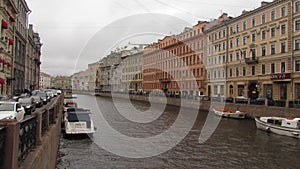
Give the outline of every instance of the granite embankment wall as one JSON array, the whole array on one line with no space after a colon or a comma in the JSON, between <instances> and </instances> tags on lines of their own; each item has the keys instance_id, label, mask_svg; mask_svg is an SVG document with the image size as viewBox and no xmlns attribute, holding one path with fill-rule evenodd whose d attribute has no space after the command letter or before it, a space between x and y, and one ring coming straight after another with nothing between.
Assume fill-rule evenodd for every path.
<instances>
[{"instance_id":1,"label":"granite embankment wall","mask_svg":"<svg viewBox=\"0 0 300 169\"><path fill-rule=\"evenodd\" d=\"M253 118L256 116L269 116L290 117L300 117L300 109L295 108L279 107L272 106L243 104L228 103L220 102L203 101L203 100L186 99L182 98L183 99L175 98L168 98L168 104L171 105L178 106L182 106L190 108L203 110L208 111L215 107L225 107L226 109L230 109L243 111L247 112L248 119L249 118ZM148 101L149 97L147 97L143 95L129 95L131 100ZM112 97L123 98L125 99L129 97L123 94L114 93ZM152 96L157 98L151 100L157 103L161 103L161 97L155 96ZM100 96L105 97L111 97L111 93L102 93L98 95ZM89 94L87 93L80 93L83 94Z\"/></svg>"}]
</instances>

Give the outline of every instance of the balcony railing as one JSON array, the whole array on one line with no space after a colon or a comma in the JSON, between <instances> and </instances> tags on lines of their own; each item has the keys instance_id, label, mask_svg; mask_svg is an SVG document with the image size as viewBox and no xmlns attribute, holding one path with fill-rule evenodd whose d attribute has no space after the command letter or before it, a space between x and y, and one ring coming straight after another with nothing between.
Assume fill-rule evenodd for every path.
<instances>
[{"instance_id":1,"label":"balcony railing","mask_svg":"<svg viewBox=\"0 0 300 169\"><path fill-rule=\"evenodd\" d=\"M248 64L257 64L258 62L258 58L254 57L250 57L252 58L245 58L245 63Z\"/></svg>"}]
</instances>

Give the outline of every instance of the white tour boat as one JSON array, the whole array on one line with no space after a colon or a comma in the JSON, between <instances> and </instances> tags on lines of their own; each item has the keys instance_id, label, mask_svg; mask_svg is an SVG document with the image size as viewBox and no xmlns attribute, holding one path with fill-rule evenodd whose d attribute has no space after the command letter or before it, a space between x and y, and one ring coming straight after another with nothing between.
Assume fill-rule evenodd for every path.
<instances>
[{"instance_id":1,"label":"white tour boat","mask_svg":"<svg viewBox=\"0 0 300 169\"><path fill-rule=\"evenodd\" d=\"M90 110L81 108L68 108L64 116L64 124L65 134L87 134L92 135L94 132L95 134L95 127L92 119Z\"/></svg>"},{"instance_id":2,"label":"white tour boat","mask_svg":"<svg viewBox=\"0 0 300 169\"><path fill-rule=\"evenodd\" d=\"M236 110L236 111L228 109L220 108L214 108L213 111L216 115L223 117L234 118L242 119L245 118L246 114L247 113L243 112Z\"/></svg>"},{"instance_id":3,"label":"white tour boat","mask_svg":"<svg viewBox=\"0 0 300 169\"><path fill-rule=\"evenodd\" d=\"M291 137L300 138L300 118L291 118L273 117L256 117L255 119L257 128L265 131L275 133L281 135L289 136Z\"/></svg>"}]
</instances>

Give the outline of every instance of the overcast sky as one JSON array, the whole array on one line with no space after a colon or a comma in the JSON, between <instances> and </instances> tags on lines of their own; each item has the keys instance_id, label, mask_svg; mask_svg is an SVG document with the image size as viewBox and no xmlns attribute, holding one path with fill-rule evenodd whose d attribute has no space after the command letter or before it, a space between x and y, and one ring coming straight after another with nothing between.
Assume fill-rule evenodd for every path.
<instances>
[{"instance_id":1,"label":"overcast sky","mask_svg":"<svg viewBox=\"0 0 300 169\"><path fill-rule=\"evenodd\" d=\"M103 57L111 50L118 46L120 47L127 43L150 43L155 41L165 35L179 33L184 27L194 25L200 20L204 20L208 21L217 18L223 12L227 13L231 16L239 16L244 9L251 10L260 6L260 0L228 0L224 1L216 0L170 0L166 1L160 0L88 0L81 1L75 0L53 0L49 1L41 0L27 0L28 5L32 12L29 17L29 23L34 24L34 30L40 34L43 45L41 59L42 63L41 70L53 76L60 75L70 75L81 70L87 69L87 64L98 61Z\"/></svg>"}]
</instances>

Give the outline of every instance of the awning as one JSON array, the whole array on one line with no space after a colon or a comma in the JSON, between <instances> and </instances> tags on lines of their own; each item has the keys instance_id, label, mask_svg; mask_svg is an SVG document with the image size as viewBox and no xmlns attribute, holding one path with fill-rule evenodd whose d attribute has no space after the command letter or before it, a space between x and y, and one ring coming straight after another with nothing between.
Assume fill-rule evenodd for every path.
<instances>
[{"instance_id":1,"label":"awning","mask_svg":"<svg viewBox=\"0 0 300 169\"><path fill-rule=\"evenodd\" d=\"M5 80L2 78L0 78L0 84L5 84Z\"/></svg>"},{"instance_id":2,"label":"awning","mask_svg":"<svg viewBox=\"0 0 300 169\"><path fill-rule=\"evenodd\" d=\"M13 45L14 44L14 40L10 38L7 40L9 41L9 45Z\"/></svg>"},{"instance_id":3,"label":"awning","mask_svg":"<svg viewBox=\"0 0 300 169\"><path fill-rule=\"evenodd\" d=\"M4 29L8 29L8 24L3 18L2 20L2 28Z\"/></svg>"}]
</instances>

